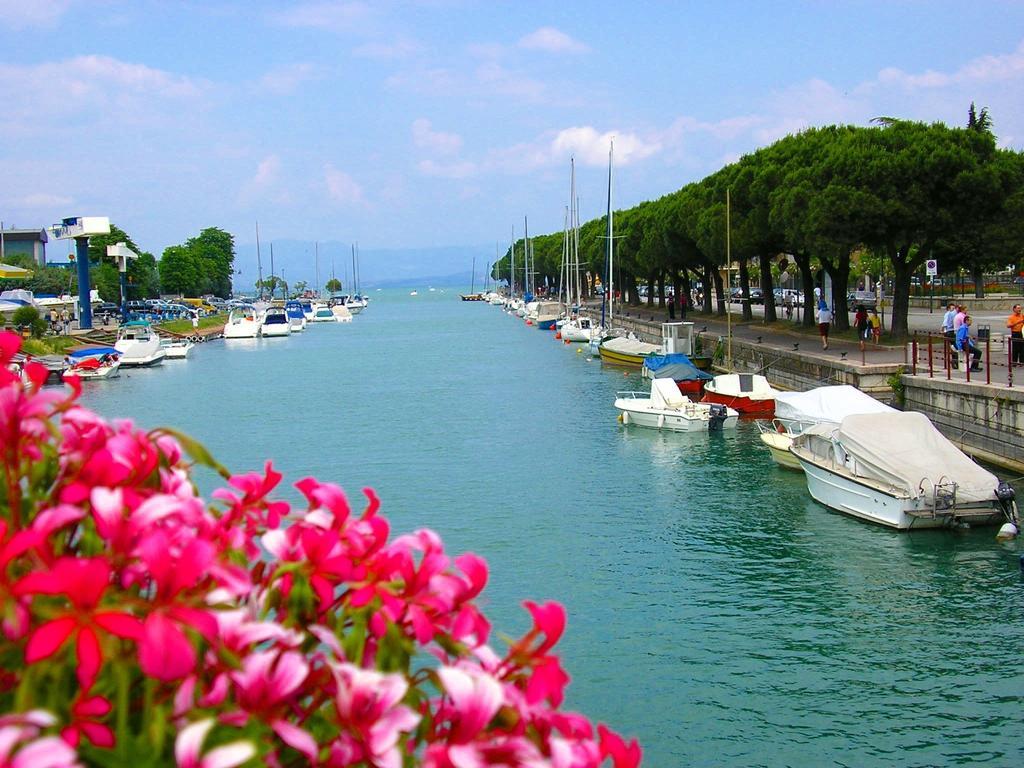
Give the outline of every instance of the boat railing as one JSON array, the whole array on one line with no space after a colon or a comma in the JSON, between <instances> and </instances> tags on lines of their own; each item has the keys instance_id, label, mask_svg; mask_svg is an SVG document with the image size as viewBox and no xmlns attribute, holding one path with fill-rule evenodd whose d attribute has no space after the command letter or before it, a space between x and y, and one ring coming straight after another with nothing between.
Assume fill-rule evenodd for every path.
<instances>
[{"instance_id":1,"label":"boat railing","mask_svg":"<svg viewBox=\"0 0 1024 768\"><path fill-rule=\"evenodd\" d=\"M776 417L770 420L761 419L754 422L761 433L776 433L794 436L800 434L808 428L815 425L820 422L806 420L792 419L788 419Z\"/></svg>"},{"instance_id":2,"label":"boat railing","mask_svg":"<svg viewBox=\"0 0 1024 768\"><path fill-rule=\"evenodd\" d=\"M651 398L650 392L642 391L619 391L616 396L619 399L637 399L650 400Z\"/></svg>"}]
</instances>

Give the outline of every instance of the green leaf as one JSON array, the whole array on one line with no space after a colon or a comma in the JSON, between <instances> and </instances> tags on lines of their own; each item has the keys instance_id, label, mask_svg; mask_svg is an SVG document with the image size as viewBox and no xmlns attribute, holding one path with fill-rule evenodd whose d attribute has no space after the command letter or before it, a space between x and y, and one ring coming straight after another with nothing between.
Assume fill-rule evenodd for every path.
<instances>
[{"instance_id":1,"label":"green leaf","mask_svg":"<svg viewBox=\"0 0 1024 768\"><path fill-rule=\"evenodd\" d=\"M150 438L165 434L177 440L185 451L196 463L214 470L225 479L230 479L231 473L213 457L209 450L197 440L175 429L168 427L158 427L149 433Z\"/></svg>"}]
</instances>

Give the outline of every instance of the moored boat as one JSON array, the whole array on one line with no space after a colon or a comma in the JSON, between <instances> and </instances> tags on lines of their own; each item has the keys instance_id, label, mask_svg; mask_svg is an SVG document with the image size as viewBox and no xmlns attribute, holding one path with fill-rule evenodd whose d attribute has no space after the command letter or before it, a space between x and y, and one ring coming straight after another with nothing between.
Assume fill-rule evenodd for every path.
<instances>
[{"instance_id":1,"label":"moored boat","mask_svg":"<svg viewBox=\"0 0 1024 768\"><path fill-rule=\"evenodd\" d=\"M66 353L67 368L62 372L65 376L73 374L83 379L107 379L116 377L119 371L120 363L120 354L116 348L107 346L100 347L89 347L71 350Z\"/></svg>"},{"instance_id":2,"label":"moored boat","mask_svg":"<svg viewBox=\"0 0 1024 768\"><path fill-rule=\"evenodd\" d=\"M223 338L228 339L256 338L259 333L261 319L254 305L240 305L231 310L223 331Z\"/></svg>"},{"instance_id":3,"label":"moored boat","mask_svg":"<svg viewBox=\"0 0 1024 768\"><path fill-rule=\"evenodd\" d=\"M129 321L120 327L117 340L114 346L120 355L120 365L125 367L136 366L146 366L161 363L166 355L161 346L160 338L147 321Z\"/></svg>"},{"instance_id":4,"label":"moored boat","mask_svg":"<svg viewBox=\"0 0 1024 768\"><path fill-rule=\"evenodd\" d=\"M803 467L811 497L831 509L899 530L993 524L1008 521L1019 527L1013 489L973 461L935 428L925 414L898 411L891 413L856 414L845 417L840 424L821 423L810 427L794 438L790 450Z\"/></svg>"},{"instance_id":5,"label":"moored boat","mask_svg":"<svg viewBox=\"0 0 1024 768\"><path fill-rule=\"evenodd\" d=\"M695 400L700 400L705 384L715 377L697 368L686 354L678 353L664 355L651 355L644 359L643 366L643 374L646 378L655 379L669 379L673 380L681 393Z\"/></svg>"},{"instance_id":6,"label":"moored boat","mask_svg":"<svg viewBox=\"0 0 1024 768\"><path fill-rule=\"evenodd\" d=\"M263 321L260 328L260 335L264 337L285 337L291 335L291 322L284 308L279 306L270 306L263 315Z\"/></svg>"},{"instance_id":7,"label":"moored boat","mask_svg":"<svg viewBox=\"0 0 1024 768\"><path fill-rule=\"evenodd\" d=\"M734 409L744 416L770 418L774 415L776 395L780 392L769 384L765 377L757 374L733 373L718 375L705 385L702 402L724 404Z\"/></svg>"},{"instance_id":8,"label":"moored boat","mask_svg":"<svg viewBox=\"0 0 1024 768\"><path fill-rule=\"evenodd\" d=\"M662 353L662 346L641 341L635 338L615 336L602 340L597 348L601 361L610 364L635 368L642 368L644 360L648 355Z\"/></svg>"},{"instance_id":9,"label":"moored boat","mask_svg":"<svg viewBox=\"0 0 1024 768\"><path fill-rule=\"evenodd\" d=\"M314 310L312 322L334 322L339 321L337 317L328 305L320 303L313 304Z\"/></svg>"},{"instance_id":10,"label":"moored boat","mask_svg":"<svg viewBox=\"0 0 1024 768\"><path fill-rule=\"evenodd\" d=\"M177 339L161 339L161 347L164 351L167 359L186 359L194 346L194 343L186 339L181 338Z\"/></svg>"},{"instance_id":11,"label":"moored boat","mask_svg":"<svg viewBox=\"0 0 1024 768\"><path fill-rule=\"evenodd\" d=\"M614 406L620 411L620 419L624 425L633 424L644 427L674 431L718 431L728 428L735 428L738 420L738 413L728 407L715 404L695 403L683 395L671 379L653 379L650 392L619 392Z\"/></svg>"},{"instance_id":12,"label":"moored boat","mask_svg":"<svg viewBox=\"0 0 1024 768\"><path fill-rule=\"evenodd\" d=\"M291 329L293 333L305 331L307 322L302 305L298 300L288 300L285 305L285 309Z\"/></svg>"}]
</instances>

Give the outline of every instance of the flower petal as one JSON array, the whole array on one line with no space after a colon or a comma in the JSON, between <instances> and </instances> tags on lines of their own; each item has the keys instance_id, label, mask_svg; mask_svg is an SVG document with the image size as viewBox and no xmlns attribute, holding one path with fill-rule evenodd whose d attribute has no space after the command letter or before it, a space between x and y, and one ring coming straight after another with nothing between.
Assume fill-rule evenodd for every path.
<instances>
[{"instance_id":1,"label":"flower petal","mask_svg":"<svg viewBox=\"0 0 1024 768\"><path fill-rule=\"evenodd\" d=\"M25 652L25 661L29 664L48 658L57 652L71 634L76 625L75 621L68 617L63 617L44 624L35 631L27 644Z\"/></svg>"}]
</instances>

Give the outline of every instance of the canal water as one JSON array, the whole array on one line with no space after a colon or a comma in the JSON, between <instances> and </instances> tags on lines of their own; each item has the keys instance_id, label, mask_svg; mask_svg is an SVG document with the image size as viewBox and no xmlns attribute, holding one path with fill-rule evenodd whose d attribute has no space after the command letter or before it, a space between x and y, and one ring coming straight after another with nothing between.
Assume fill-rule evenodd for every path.
<instances>
[{"instance_id":1,"label":"canal water","mask_svg":"<svg viewBox=\"0 0 1024 768\"><path fill-rule=\"evenodd\" d=\"M639 376L615 370L484 303L463 303L452 289L433 292L382 291L352 324L316 324L289 339L213 342L195 347L191 359L123 373L117 381L87 383L83 402L107 417L130 417L144 427L170 425L201 439L232 471L256 470L270 457L290 482L309 475L341 484L355 502L362 486L376 487L395 534L426 526L440 532L451 554L472 550L488 559L492 577L483 597L498 649L529 626L521 600L560 600L569 611L568 631L559 647L572 679L566 705L642 741L646 766L705 766L1022 764L1024 590L1018 565L1019 544L998 544L992 530L898 534L834 514L810 500L801 475L776 469L750 423L721 436L666 434L618 425L612 404L616 391L643 387Z\"/></svg>"}]
</instances>

